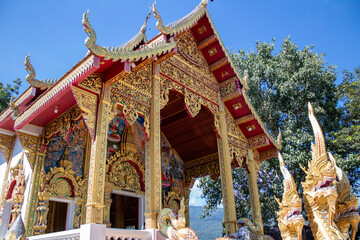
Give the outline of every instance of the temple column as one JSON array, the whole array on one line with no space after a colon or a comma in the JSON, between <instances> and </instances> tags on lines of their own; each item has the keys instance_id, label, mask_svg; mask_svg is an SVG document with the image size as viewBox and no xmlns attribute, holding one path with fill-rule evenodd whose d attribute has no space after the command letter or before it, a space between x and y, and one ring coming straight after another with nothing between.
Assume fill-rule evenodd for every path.
<instances>
[{"instance_id":1,"label":"temple column","mask_svg":"<svg viewBox=\"0 0 360 240\"><path fill-rule=\"evenodd\" d=\"M21 132L17 132L18 137L21 144L25 152L28 161L31 167L32 172L30 186L30 197L27 203L25 217L24 221L26 230L26 236L32 236L34 229L36 215L36 211L38 206L38 193L40 190L40 183L39 179L41 178L41 171L42 171L46 154L41 152L40 151L40 144L41 136L37 136L42 130L41 128L38 133L34 133L34 135L25 134Z\"/></svg>"},{"instance_id":2,"label":"temple column","mask_svg":"<svg viewBox=\"0 0 360 240\"><path fill-rule=\"evenodd\" d=\"M218 147L219 161L219 165L221 177L221 183L223 200L224 214L224 222L225 226L226 234L232 234L236 232L236 212L234 196L233 189L233 182L231 168L231 159L229 145L228 141L228 137L225 113L225 108L223 103L220 99L219 104L219 114L220 130L220 134L221 138L218 138L217 143Z\"/></svg>"},{"instance_id":3,"label":"temple column","mask_svg":"<svg viewBox=\"0 0 360 240\"><path fill-rule=\"evenodd\" d=\"M145 167L146 172L145 201L145 225L146 229L157 228L157 216L162 206L161 192L162 188L161 177L161 153L160 130L160 67L157 63L153 65L152 88L152 94L150 116L150 140L146 142Z\"/></svg>"},{"instance_id":4,"label":"temple column","mask_svg":"<svg viewBox=\"0 0 360 240\"><path fill-rule=\"evenodd\" d=\"M86 224L94 223L103 224L104 213L104 195L105 177L106 159L107 137L109 118L111 111L112 106L110 103L110 86L105 85L99 100L96 123L96 131L95 140L92 141L90 161L89 177L88 184L88 190L86 210Z\"/></svg>"},{"instance_id":5,"label":"temple column","mask_svg":"<svg viewBox=\"0 0 360 240\"><path fill-rule=\"evenodd\" d=\"M260 169L260 163L261 165L259 153L255 150L249 149L248 152L248 158L247 162L249 171L248 176L249 193L250 193L251 204L253 223L257 226L259 233L264 234L260 203L258 188L257 181L258 173Z\"/></svg>"},{"instance_id":6,"label":"temple column","mask_svg":"<svg viewBox=\"0 0 360 240\"><path fill-rule=\"evenodd\" d=\"M27 206L27 212L26 210L25 220L26 236L32 236L33 234L33 230L35 223L37 204L38 206L38 193L40 190L40 182L42 167L43 167L46 154L44 153L37 152L35 155L35 159L33 171L31 179L31 183L30 196Z\"/></svg>"},{"instance_id":7,"label":"temple column","mask_svg":"<svg viewBox=\"0 0 360 240\"><path fill-rule=\"evenodd\" d=\"M184 194L185 196L185 215L186 223L186 227L190 227L190 216L189 201L191 190L190 188L186 187L185 188Z\"/></svg>"},{"instance_id":8,"label":"temple column","mask_svg":"<svg viewBox=\"0 0 360 240\"><path fill-rule=\"evenodd\" d=\"M110 210L112 202L111 193L112 195L112 188L111 186L107 186L107 183L105 186L105 193L104 200L105 204L104 213L104 225L105 223L107 227L111 227L110 216Z\"/></svg>"}]
</instances>

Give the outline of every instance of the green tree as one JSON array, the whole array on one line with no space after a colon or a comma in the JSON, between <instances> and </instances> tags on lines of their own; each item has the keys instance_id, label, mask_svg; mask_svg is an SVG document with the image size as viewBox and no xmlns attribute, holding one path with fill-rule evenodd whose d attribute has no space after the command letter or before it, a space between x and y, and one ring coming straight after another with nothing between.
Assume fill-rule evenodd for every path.
<instances>
[{"instance_id":1,"label":"green tree","mask_svg":"<svg viewBox=\"0 0 360 240\"><path fill-rule=\"evenodd\" d=\"M353 72L343 71L343 80L339 87L340 109L342 112L342 117L340 122L341 128L333 134L332 148L339 166L348 173L348 176L351 184L354 191L358 193L360 189L360 112L360 67L356 67Z\"/></svg>"},{"instance_id":2,"label":"green tree","mask_svg":"<svg viewBox=\"0 0 360 240\"><path fill-rule=\"evenodd\" d=\"M325 134L337 130L340 115L336 107L338 96L335 82L336 78L335 67L327 65L323 54L319 54L313 51L313 46L307 46L300 50L290 38L286 38L278 52L275 51L275 41L262 43L256 42L256 51L247 52L241 49L238 53L232 53L232 59L237 69L240 73L247 70L249 75L249 87L248 94L252 103L270 132L275 137L278 133L279 128L282 132L283 146L282 153L288 168L292 174L299 190L305 175L298 165L307 166L307 162L311 159L310 144L313 139L313 133L308 117L307 103L311 101L316 116ZM263 220L265 225L271 225L276 224L278 205L272 196L276 195L279 199L283 191L282 175L279 169L278 159L274 158L263 162L259 174L258 183ZM246 173L241 169L235 169L233 173L236 208L238 217L251 217ZM215 182L205 178L200 181L200 186L207 204L204 208L204 215L209 214L221 200L220 181Z\"/></svg>"},{"instance_id":3,"label":"green tree","mask_svg":"<svg viewBox=\"0 0 360 240\"><path fill-rule=\"evenodd\" d=\"M10 99L13 95L15 95L19 93L19 88L21 85L21 81L19 78L13 81L14 85L6 84L4 87L4 84L0 82L0 112L1 112L9 105Z\"/></svg>"}]
</instances>

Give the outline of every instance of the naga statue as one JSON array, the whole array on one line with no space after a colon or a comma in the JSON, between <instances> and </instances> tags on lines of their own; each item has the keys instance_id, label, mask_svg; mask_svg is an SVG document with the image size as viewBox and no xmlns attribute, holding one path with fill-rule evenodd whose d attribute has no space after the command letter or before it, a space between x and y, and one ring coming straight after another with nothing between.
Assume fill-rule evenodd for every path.
<instances>
[{"instance_id":1,"label":"naga statue","mask_svg":"<svg viewBox=\"0 0 360 240\"><path fill-rule=\"evenodd\" d=\"M14 100L14 98L17 98L14 96L10 98L9 108L10 107L12 109L13 113L11 114L11 118L14 120L18 117L19 113L19 109Z\"/></svg>"},{"instance_id":2,"label":"naga statue","mask_svg":"<svg viewBox=\"0 0 360 240\"><path fill-rule=\"evenodd\" d=\"M180 204L180 208L177 215L173 210L169 208L165 208L160 211L158 217L157 221L158 229L166 236L171 240L198 240L199 238L194 231L190 228L184 227L186 226L185 209L184 199L183 197Z\"/></svg>"},{"instance_id":3,"label":"naga statue","mask_svg":"<svg viewBox=\"0 0 360 240\"><path fill-rule=\"evenodd\" d=\"M305 180L302 184L303 188L303 196L305 208L313 235L315 239L344 239L343 235L340 231L334 220L335 211L335 207L338 195L335 185L336 175L335 167L333 165L327 158L324 136L317 120L314 115L313 109L310 102L308 106L309 110L309 117L315 136L315 144L312 143L312 159L308 165L308 170L302 167L306 174Z\"/></svg>"},{"instance_id":4,"label":"naga statue","mask_svg":"<svg viewBox=\"0 0 360 240\"><path fill-rule=\"evenodd\" d=\"M35 88L39 88L42 90L46 89L52 86L57 80L58 79L51 79L39 80L35 79L36 75L35 70L32 65L30 61L30 53L29 55L25 57L25 63L24 61L25 69L28 73L27 77L26 75L26 80L31 86Z\"/></svg>"},{"instance_id":5,"label":"naga statue","mask_svg":"<svg viewBox=\"0 0 360 240\"><path fill-rule=\"evenodd\" d=\"M282 156L279 151L278 155L280 166L281 171L284 177L283 183L284 185L284 191L281 202L274 196L279 205L279 211L277 212L278 218L277 219L282 238L287 240L293 239L302 240L302 231L304 223L304 219L301 213L302 211L302 202L298 194L296 187L295 182L292 176L286 167Z\"/></svg>"},{"instance_id":6,"label":"naga statue","mask_svg":"<svg viewBox=\"0 0 360 240\"><path fill-rule=\"evenodd\" d=\"M355 240L355 236L358 228L358 224L360 220L360 217L358 211L358 199L355 194L351 194L351 187L348 178L346 174L342 169L337 166L335 158L329 153L330 160L335 167L338 180L336 183L336 187L338 195L337 202L336 200L335 216L334 220L337 226L345 238L348 239L349 237L349 228L351 224L352 234L351 239Z\"/></svg>"},{"instance_id":7,"label":"naga statue","mask_svg":"<svg viewBox=\"0 0 360 240\"><path fill-rule=\"evenodd\" d=\"M157 41L148 45L145 33L146 31L146 25L152 11L150 6L150 11L146 18L144 23L137 34L130 40L124 44L118 47L102 47L97 44L97 38L96 33L90 23L89 18L89 11L83 14L82 23L84 27L83 30L88 36L85 40L85 44L90 51L95 55L102 57L104 57L104 60L112 60L114 62L119 60L123 62L127 60L132 61L136 61L140 59L150 58L158 54L165 53L170 51L177 46L173 38L171 38L169 42L163 41Z\"/></svg>"}]
</instances>

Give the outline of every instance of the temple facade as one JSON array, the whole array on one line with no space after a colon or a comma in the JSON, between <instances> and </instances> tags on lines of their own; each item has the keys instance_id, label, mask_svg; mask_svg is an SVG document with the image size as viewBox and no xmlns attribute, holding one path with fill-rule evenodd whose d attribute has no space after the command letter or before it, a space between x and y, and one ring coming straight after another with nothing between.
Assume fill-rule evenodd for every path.
<instances>
[{"instance_id":1,"label":"temple facade","mask_svg":"<svg viewBox=\"0 0 360 240\"><path fill-rule=\"evenodd\" d=\"M236 213L231 172L233 168L244 167L248 175L253 221L257 232L263 235L261 212L257 184L257 177L262 161L276 157L281 145L271 137L247 97L247 77L237 72L215 28L206 7L208 1L202 1L190 14L172 24L164 25L161 17L154 4L141 29L130 41L116 48L106 48L98 45L95 31L90 24L89 13L84 13L82 22L87 36L85 43L89 50L88 54L58 80L38 80L29 56L25 58L26 80L31 86L16 99L12 99L9 107L0 114L0 147L6 166L0 205L0 239L21 216L26 237L80 228L87 224L103 224L108 229L157 229L159 224L158 216L161 209L168 208L178 212L184 198L186 224L189 224L189 194L196 178L209 175L215 180L221 176L225 228L227 233L234 233L236 229ZM146 38L146 23L152 11L155 16L160 33L149 42Z\"/></svg>"}]
</instances>

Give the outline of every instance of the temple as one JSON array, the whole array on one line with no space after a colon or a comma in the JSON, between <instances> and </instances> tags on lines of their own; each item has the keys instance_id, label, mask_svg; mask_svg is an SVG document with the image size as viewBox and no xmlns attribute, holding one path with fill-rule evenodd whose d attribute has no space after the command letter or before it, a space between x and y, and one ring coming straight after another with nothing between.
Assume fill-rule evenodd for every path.
<instances>
[{"instance_id":1,"label":"temple","mask_svg":"<svg viewBox=\"0 0 360 240\"><path fill-rule=\"evenodd\" d=\"M38 80L29 55L25 58L26 79L30 86L16 99L12 99L9 107L0 114L0 147L6 168L0 203L0 238L4 237L12 225L22 220L25 235L34 239L79 239L77 229L88 229L88 238L81 235L81 239L94 239L98 231L103 232L107 239L115 239L126 234L137 239L154 239L151 230L161 228L160 213L165 207L184 214L184 219L189 227L189 194L196 178L208 175L215 179L221 176L225 228L227 233L234 233L236 229L236 215L231 170L240 167L247 169L252 211L252 222L258 234L263 234L263 229L257 182L261 162L277 156L282 145L272 138L247 97L247 77L238 73L216 30L206 7L208 2L203 0L191 13L176 22L165 25L154 4L139 31L130 41L118 47L102 47L97 44L97 35L91 25L89 12L84 14L82 22L87 36L85 43L89 50L88 54L58 80ZM156 25L160 33L148 42L146 36L146 23L152 11L157 21ZM55 238L45 237L62 231L75 238ZM41 71L41 65L36 70Z\"/></svg>"}]
</instances>

